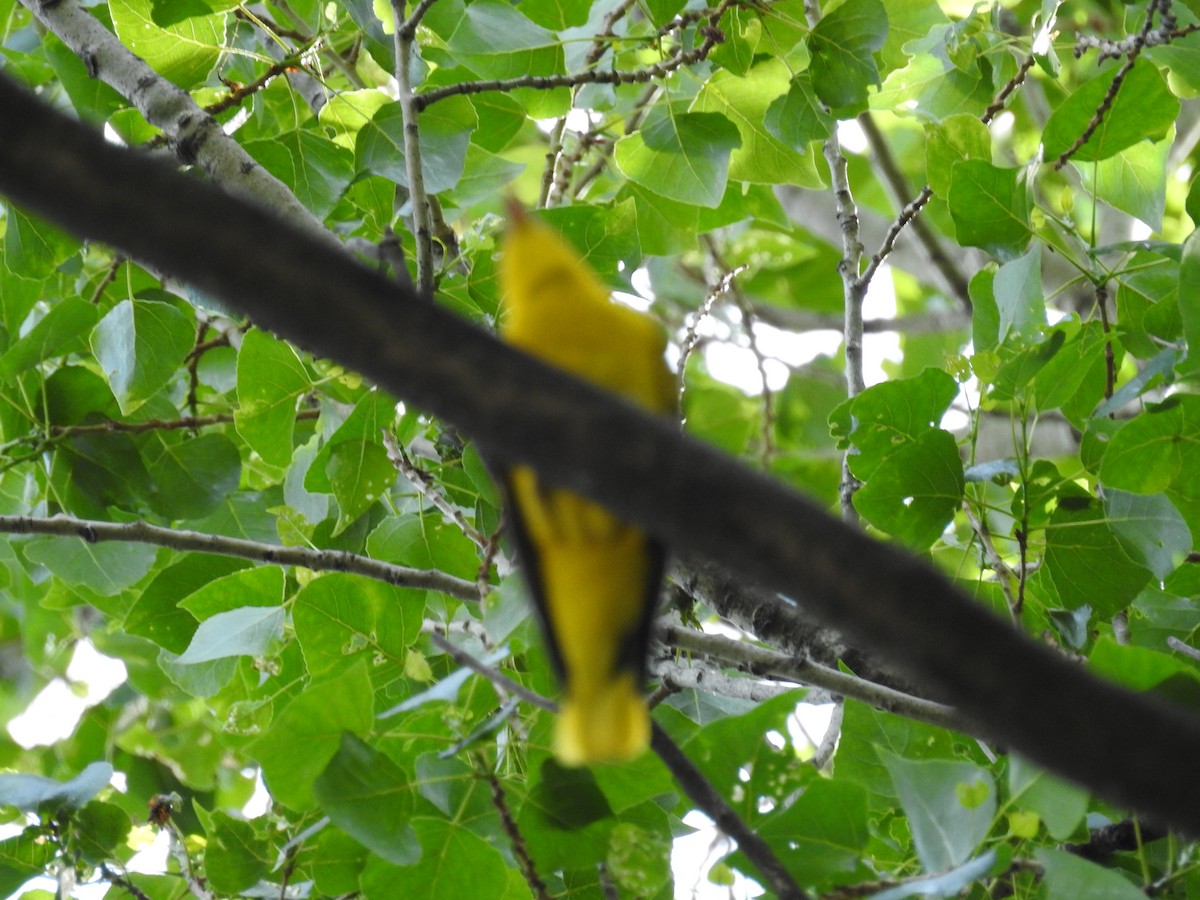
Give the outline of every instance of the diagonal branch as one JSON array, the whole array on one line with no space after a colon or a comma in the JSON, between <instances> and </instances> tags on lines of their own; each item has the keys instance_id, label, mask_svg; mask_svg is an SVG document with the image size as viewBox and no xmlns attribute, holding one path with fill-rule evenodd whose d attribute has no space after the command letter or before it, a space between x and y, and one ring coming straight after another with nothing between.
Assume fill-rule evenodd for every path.
<instances>
[{"instance_id":1,"label":"diagonal branch","mask_svg":"<svg viewBox=\"0 0 1200 900\"><path fill-rule=\"evenodd\" d=\"M965 718L1054 772L1082 783L1111 801L1200 837L1200 779L1178 777L1200 759L1200 717L1159 698L1136 694L1107 682L1024 636L961 593L926 562L832 518L819 504L603 391L528 357L479 328L368 270L340 250L261 209L107 142L97 132L54 111L0 76L0 119L6 126L0 146L0 193L78 235L112 244L241 309L258 323L312 352L350 366L406 401L469 429L491 452L533 467L547 480L602 502L623 518L642 525L670 545L708 557L769 590L781 592L905 671L937 699L955 705ZM258 250L250 261L242 250L251 244Z\"/></svg>"}]
</instances>

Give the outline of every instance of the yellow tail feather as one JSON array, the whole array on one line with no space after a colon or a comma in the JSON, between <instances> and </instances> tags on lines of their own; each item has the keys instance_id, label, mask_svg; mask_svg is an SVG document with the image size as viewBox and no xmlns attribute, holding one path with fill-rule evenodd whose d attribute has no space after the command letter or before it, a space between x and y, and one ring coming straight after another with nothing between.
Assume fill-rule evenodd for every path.
<instances>
[{"instance_id":1,"label":"yellow tail feather","mask_svg":"<svg viewBox=\"0 0 1200 900\"><path fill-rule=\"evenodd\" d=\"M634 758L648 747L651 730L649 712L645 699L638 690L631 673L623 673L613 680L585 691L587 696L573 696L569 693L562 701L556 725L554 753L559 762L567 766L580 766L606 762L620 762Z\"/></svg>"}]
</instances>

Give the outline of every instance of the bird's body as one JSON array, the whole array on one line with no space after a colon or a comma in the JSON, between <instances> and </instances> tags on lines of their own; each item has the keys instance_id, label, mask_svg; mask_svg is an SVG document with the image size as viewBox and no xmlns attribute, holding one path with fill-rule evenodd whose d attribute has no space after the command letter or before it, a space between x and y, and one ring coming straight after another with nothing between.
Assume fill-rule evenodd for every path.
<instances>
[{"instance_id":1,"label":"bird's body","mask_svg":"<svg viewBox=\"0 0 1200 900\"><path fill-rule=\"evenodd\" d=\"M505 473L510 513L520 555L564 691L555 735L555 754L563 764L578 765L632 758L647 747L650 731L649 713L642 692L650 625L661 579L663 556L661 548L639 529L616 518L603 507L570 491L540 484L537 475L528 467L514 466ZM613 302L584 261L550 229L517 210L513 216L500 267L507 308L500 332L505 341L650 410L665 413L674 407L675 384L663 358L665 339L652 319Z\"/></svg>"}]
</instances>

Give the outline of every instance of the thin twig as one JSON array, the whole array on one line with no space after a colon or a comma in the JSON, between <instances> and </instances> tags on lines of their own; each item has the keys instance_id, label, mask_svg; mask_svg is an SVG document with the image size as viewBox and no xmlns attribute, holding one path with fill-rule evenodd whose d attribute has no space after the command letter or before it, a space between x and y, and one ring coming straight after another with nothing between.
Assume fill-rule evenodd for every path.
<instances>
[{"instance_id":1,"label":"thin twig","mask_svg":"<svg viewBox=\"0 0 1200 900\"><path fill-rule=\"evenodd\" d=\"M138 900L150 900L150 897L137 887L128 877L124 876L110 868L107 863L101 863L98 870L101 876L112 884L122 889Z\"/></svg>"},{"instance_id":2,"label":"thin twig","mask_svg":"<svg viewBox=\"0 0 1200 900\"><path fill-rule=\"evenodd\" d=\"M502 783L483 758L475 758L475 765L489 785L492 802L498 813L504 830L526 883L537 900L551 900L552 896L538 872L535 864L529 853L524 837L512 815Z\"/></svg>"},{"instance_id":3,"label":"thin twig","mask_svg":"<svg viewBox=\"0 0 1200 900\"><path fill-rule=\"evenodd\" d=\"M533 691L494 668L483 663L467 652L459 648L436 632L428 632L429 640L440 650L452 658L456 663L480 675L497 686L535 707L550 712L557 712L557 703Z\"/></svg>"},{"instance_id":4,"label":"thin twig","mask_svg":"<svg viewBox=\"0 0 1200 900\"><path fill-rule=\"evenodd\" d=\"M558 120L551 135L550 146L539 203L542 207L555 205L561 198L570 180L574 167L588 147L594 145L588 138L590 131L580 136L576 153L562 154L562 139L567 119L563 117ZM616 25L639 0L624 0L605 16L600 28L592 39L592 45L583 63L583 69L592 69L602 58L609 45L609 39L614 36Z\"/></svg>"},{"instance_id":5,"label":"thin twig","mask_svg":"<svg viewBox=\"0 0 1200 900\"><path fill-rule=\"evenodd\" d=\"M775 855L769 844L747 825L656 721L652 725L651 747L670 770L680 786L696 806L712 819L719 829L737 842L738 848L755 866L769 892L784 900L807 900L808 896L795 882L790 874Z\"/></svg>"},{"instance_id":6,"label":"thin twig","mask_svg":"<svg viewBox=\"0 0 1200 900\"><path fill-rule=\"evenodd\" d=\"M437 571L408 568L343 551L319 550L302 547L287 547L187 530L160 527L141 521L122 523L78 519L60 515L47 518L27 516L0 516L0 533L17 534L36 534L67 538L79 538L89 543L114 541L155 545L179 550L237 557L274 565L300 566L316 571L334 571L360 575L397 586L439 591L457 599L474 600L477 596L475 583Z\"/></svg>"},{"instance_id":7,"label":"thin twig","mask_svg":"<svg viewBox=\"0 0 1200 900\"><path fill-rule=\"evenodd\" d=\"M1106 285L1102 283L1096 285L1095 290L1096 301L1100 316L1102 329L1104 336L1105 382L1104 396L1106 400L1111 399L1114 391L1116 374L1115 355L1113 347L1113 340L1107 307L1107 298L1108 294ZM1110 414L1110 418L1115 418L1115 412Z\"/></svg>"},{"instance_id":8,"label":"thin twig","mask_svg":"<svg viewBox=\"0 0 1200 900\"><path fill-rule=\"evenodd\" d=\"M946 250L939 238L921 217L911 218L913 231L924 250L929 260L942 276L962 307L968 311L972 308L969 293L969 280L953 258ZM864 112L858 116L857 120L865 135L876 162L884 177L884 182L896 203L900 205L904 203L903 198L910 195L910 187L882 133L870 113ZM869 283L877 266L860 276L860 280Z\"/></svg>"},{"instance_id":9,"label":"thin twig","mask_svg":"<svg viewBox=\"0 0 1200 900\"><path fill-rule=\"evenodd\" d=\"M914 199L905 204L894 223L890 226L879 248L870 260L860 276L860 282L869 283L887 257L894 249L899 236L908 225L917 219L919 214L933 196L933 190L929 185L925 185ZM979 119L986 125L1003 110L1009 97L1024 81L1034 62L1034 58L1031 54L1020 65L1016 73L1001 89Z\"/></svg>"},{"instance_id":10,"label":"thin twig","mask_svg":"<svg viewBox=\"0 0 1200 900\"><path fill-rule=\"evenodd\" d=\"M642 83L664 78L678 69L704 60L715 46L724 40L724 35L714 26L705 30L704 39L700 45L689 51L680 52L669 59L638 70L624 71L594 69L571 74L541 76L527 75L513 78L461 83L431 90L417 94L414 99L416 110L420 112L437 102L452 96L476 94L486 92L507 92L521 88L548 90L560 87L576 87L584 84L597 83L617 85L622 84ZM726 8L731 3L727 0L718 9Z\"/></svg>"},{"instance_id":11,"label":"thin twig","mask_svg":"<svg viewBox=\"0 0 1200 900\"><path fill-rule=\"evenodd\" d=\"M837 702L834 706L826 732L821 741L815 748L813 757L810 761L818 771L825 771L832 760L840 738L845 706L844 702Z\"/></svg>"},{"instance_id":12,"label":"thin twig","mask_svg":"<svg viewBox=\"0 0 1200 900\"><path fill-rule=\"evenodd\" d=\"M1153 27L1155 14L1160 9L1169 9L1170 0L1150 0L1147 8L1145 21L1130 45L1126 55L1126 60L1114 76L1101 102L1094 112L1086 128L1067 149L1062 152L1054 164L1054 170L1060 170L1085 145L1103 121L1114 102L1126 77L1132 69L1146 44ZM1076 48L1076 56L1081 55L1082 49Z\"/></svg>"},{"instance_id":13,"label":"thin twig","mask_svg":"<svg viewBox=\"0 0 1200 900\"><path fill-rule=\"evenodd\" d=\"M981 547L988 562L997 576L997 583L1005 597L1007 607L1010 611L1017 608L1017 599L1013 592L1011 582L1016 577L1009 566L1005 563L994 544L986 518L986 514L982 517L977 517L968 505L965 509L968 521L974 532L979 538Z\"/></svg>"},{"instance_id":14,"label":"thin twig","mask_svg":"<svg viewBox=\"0 0 1200 900\"><path fill-rule=\"evenodd\" d=\"M114 255L102 278L99 280L91 295L90 301L92 305L97 305L102 296L104 291L110 284L114 282L121 266L127 261L127 257L119 253Z\"/></svg>"},{"instance_id":15,"label":"thin twig","mask_svg":"<svg viewBox=\"0 0 1200 900\"><path fill-rule=\"evenodd\" d=\"M1172 635L1166 638L1166 643L1168 647L1194 660L1200 661L1200 650L1185 643L1176 637Z\"/></svg>"},{"instance_id":16,"label":"thin twig","mask_svg":"<svg viewBox=\"0 0 1200 900\"><path fill-rule=\"evenodd\" d=\"M232 423L236 419L233 413L223 413L200 416L186 416L175 419L152 419L139 422L124 422L110 421L66 426L53 425L48 428L48 435L56 441L85 434L116 433L138 434L154 431L187 429L194 430L212 425ZM321 411L313 409L304 409L296 412L296 420L308 420L318 418ZM20 439L25 443L33 439L28 437Z\"/></svg>"},{"instance_id":17,"label":"thin twig","mask_svg":"<svg viewBox=\"0 0 1200 900\"><path fill-rule=\"evenodd\" d=\"M482 549L487 548L489 539L468 522L461 509L453 505L437 487L430 476L414 464L391 432L383 429L383 442L388 458L404 477L410 481L420 494L437 508L445 516L470 540Z\"/></svg>"},{"instance_id":18,"label":"thin twig","mask_svg":"<svg viewBox=\"0 0 1200 900\"><path fill-rule=\"evenodd\" d=\"M573 196L579 197L589 184L597 178L607 167L616 146L614 141L601 141L593 136L590 146L600 146L602 153L576 181L573 190ZM652 103L658 96L662 88L657 83L651 83L635 101L626 121L624 132L627 136L638 130ZM565 181L555 187L560 194L565 192L567 186ZM579 159L571 160L571 169L577 163ZM585 142L581 141L580 154L585 148Z\"/></svg>"}]
</instances>

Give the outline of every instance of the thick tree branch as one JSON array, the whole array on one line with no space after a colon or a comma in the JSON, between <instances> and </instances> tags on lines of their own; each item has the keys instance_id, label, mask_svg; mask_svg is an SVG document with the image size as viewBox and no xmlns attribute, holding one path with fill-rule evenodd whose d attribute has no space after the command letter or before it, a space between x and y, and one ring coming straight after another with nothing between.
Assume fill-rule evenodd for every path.
<instances>
[{"instance_id":1,"label":"thick tree branch","mask_svg":"<svg viewBox=\"0 0 1200 900\"><path fill-rule=\"evenodd\" d=\"M620 516L643 525L671 546L700 554L794 599L818 617L906 670L935 697L956 706L966 719L1047 768L1086 785L1102 796L1200 837L1200 779L1185 777L1200 756L1200 718L1153 696L1139 695L1096 678L1052 650L1027 639L965 596L923 561L840 523L817 504L701 442L680 435L675 427L498 342L492 335L382 278L319 238L172 169L106 143L100 134L48 108L6 78L0 78L0 120L6 124L0 147L0 192L78 235L110 243L242 309L260 324L311 351L352 367L406 401L467 428L490 452L536 468L542 477L605 503Z\"/></svg>"}]
</instances>

